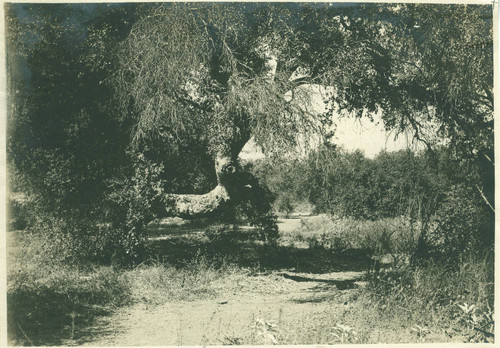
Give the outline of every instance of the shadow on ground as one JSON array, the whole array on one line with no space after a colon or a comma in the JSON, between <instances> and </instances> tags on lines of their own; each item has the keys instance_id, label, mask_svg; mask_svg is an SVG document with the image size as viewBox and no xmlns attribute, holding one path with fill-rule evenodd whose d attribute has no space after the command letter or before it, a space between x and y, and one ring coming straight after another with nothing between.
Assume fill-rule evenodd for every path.
<instances>
[{"instance_id":1,"label":"shadow on ground","mask_svg":"<svg viewBox=\"0 0 500 348\"><path fill-rule=\"evenodd\" d=\"M273 245L263 243L253 227L241 226L228 232L210 235L203 231L210 225L198 223L172 227L157 228L151 231L147 259L155 259L182 269L194 259L203 258L215 266L227 263L254 269L260 275L270 272L277 272L285 278L298 282L313 282L318 283L311 291L311 295L292 300L297 303L320 302L330 300L336 293L333 289L346 290L356 288L355 278L344 279L328 277L327 273L352 271L362 272L368 269L371 261L369 253L365 250L351 250L335 251L319 246L311 248L303 248L279 244ZM84 299L92 297L92 292L86 293L81 289L76 289L72 292L58 291L56 287L39 286L32 288L20 288L8 293L8 336L11 345L69 345L82 344L93 338L112 333L116 329L108 326L108 317L113 309L99 306L97 302Z\"/></svg>"},{"instance_id":2,"label":"shadow on ground","mask_svg":"<svg viewBox=\"0 0 500 348\"><path fill-rule=\"evenodd\" d=\"M337 290L342 290L353 289L358 287L355 282L364 278L352 279L342 280L324 279L320 279L313 277L308 277L286 274L288 273L280 273L284 278L292 280L298 282L315 282L324 283L330 285L334 285Z\"/></svg>"},{"instance_id":3,"label":"shadow on ground","mask_svg":"<svg viewBox=\"0 0 500 348\"><path fill-rule=\"evenodd\" d=\"M96 319L108 316L111 312L105 308L97 306L87 306L77 305L72 299L65 295L49 291L43 292L33 292L28 289L8 294L8 329L9 345L39 346L71 345L88 336L87 328L92 326Z\"/></svg>"},{"instance_id":4,"label":"shadow on ground","mask_svg":"<svg viewBox=\"0 0 500 348\"><path fill-rule=\"evenodd\" d=\"M372 262L369 251L365 250L351 249L339 251L331 250L321 246L310 248L300 248L292 246L267 244L257 240L252 228L245 226L211 241L200 229L192 229L188 227L169 229L163 229L162 234L159 230L155 230L155 237L150 239L149 254L151 258L162 260L166 263L180 267L197 257L203 257L215 264L222 262L228 262L243 267L249 267L261 271L291 270L295 272L314 273L323 273L347 271L366 271Z\"/></svg>"}]
</instances>

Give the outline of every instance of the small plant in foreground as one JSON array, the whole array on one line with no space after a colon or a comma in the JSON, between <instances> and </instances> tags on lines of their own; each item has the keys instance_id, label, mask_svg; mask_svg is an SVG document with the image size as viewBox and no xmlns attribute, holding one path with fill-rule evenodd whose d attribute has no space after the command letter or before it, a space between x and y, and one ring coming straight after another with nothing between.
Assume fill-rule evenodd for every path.
<instances>
[{"instance_id":1,"label":"small plant in foreground","mask_svg":"<svg viewBox=\"0 0 500 348\"><path fill-rule=\"evenodd\" d=\"M493 312L489 307L487 312L480 312L475 304L469 305L465 303L462 305L457 303L457 306L462 310L461 316L461 320L463 324L467 327L468 335L468 342L489 342L494 336L493 332L494 328L494 317Z\"/></svg>"},{"instance_id":2,"label":"small plant in foreground","mask_svg":"<svg viewBox=\"0 0 500 348\"><path fill-rule=\"evenodd\" d=\"M222 345L241 345L242 343L242 339L243 338L232 335L227 335L223 333L224 339L222 340L218 340L222 342Z\"/></svg>"},{"instance_id":3,"label":"small plant in foreground","mask_svg":"<svg viewBox=\"0 0 500 348\"><path fill-rule=\"evenodd\" d=\"M475 319L475 315L474 312L475 312L477 308L474 304L470 305L469 305L466 303L462 304L464 305L457 304L460 308L465 316L467 317L467 321L476 321L471 319L474 317Z\"/></svg>"},{"instance_id":4,"label":"small plant in foreground","mask_svg":"<svg viewBox=\"0 0 500 348\"><path fill-rule=\"evenodd\" d=\"M336 338L337 342L342 343L340 344L349 343L353 343L357 341L357 335L355 331L354 332L354 328L346 325L342 325L337 323L333 328L333 332L332 335Z\"/></svg>"},{"instance_id":5,"label":"small plant in foreground","mask_svg":"<svg viewBox=\"0 0 500 348\"><path fill-rule=\"evenodd\" d=\"M411 328L411 331L415 332L417 336L421 342L425 342L425 340L426 336L430 334L432 332L426 327L424 327L417 325L416 326Z\"/></svg>"},{"instance_id":6,"label":"small plant in foreground","mask_svg":"<svg viewBox=\"0 0 500 348\"><path fill-rule=\"evenodd\" d=\"M276 345L279 344L276 337L278 333L277 323L273 321L268 321L258 317L255 317L255 327L257 331L256 338L262 338L265 344L269 344L269 342Z\"/></svg>"}]
</instances>

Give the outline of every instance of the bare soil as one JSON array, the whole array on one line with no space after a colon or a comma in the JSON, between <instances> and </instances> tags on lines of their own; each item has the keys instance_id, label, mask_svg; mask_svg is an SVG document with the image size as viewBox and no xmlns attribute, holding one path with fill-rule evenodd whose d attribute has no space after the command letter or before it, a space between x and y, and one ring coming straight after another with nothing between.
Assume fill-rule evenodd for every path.
<instances>
[{"instance_id":1,"label":"bare soil","mask_svg":"<svg viewBox=\"0 0 500 348\"><path fill-rule=\"evenodd\" d=\"M119 310L113 316L103 319L90 329L94 336L87 344L102 346L115 345L124 346L145 345L149 346L164 345L210 345L233 344L268 344L285 342L289 344L324 343L334 342L330 332L314 332L317 320L328 319L333 327L343 314L354 292L359 291L355 283L363 277L363 272L336 272L320 275L282 272L248 278L240 287L240 291L224 293L214 298L186 302L166 303L156 306L144 304L139 304ZM271 325L265 329L261 322Z\"/></svg>"},{"instance_id":2,"label":"bare soil","mask_svg":"<svg viewBox=\"0 0 500 348\"><path fill-rule=\"evenodd\" d=\"M337 342L331 331L322 329L317 323L331 327L342 322L342 317L351 305L351 301L362 286L365 273L362 266L351 256L352 262L326 256L319 251L284 248L271 258L266 257L265 249L255 252L260 248L239 243L234 251L241 265L250 266L258 259L262 272L256 275L237 279L237 286L229 286L227 291L218 291L217 295L188 301L167 302L162 304L137 304L117 310L112 316L100 318L87 332L87 345L100 346L211 345L232 344L324 344ZM190 244L182 245L181 234L193 241L201 231L189 226L181 226L173 229L167 225L171 233L161 233L162 225L152 239L158 248L168 250L167 256L174 263L178 262L177 249L189 254ZM288 233L300 227L303 214L279 220L280 233Z\"/></svg>"}]
</instances>

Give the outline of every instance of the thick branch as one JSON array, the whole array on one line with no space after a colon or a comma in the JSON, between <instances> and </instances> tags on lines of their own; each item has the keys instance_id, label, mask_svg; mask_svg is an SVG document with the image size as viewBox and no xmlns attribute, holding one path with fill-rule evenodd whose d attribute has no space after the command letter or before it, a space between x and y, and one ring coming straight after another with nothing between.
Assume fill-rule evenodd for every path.
<instances>
[{"instance_id":1,"label":"thick branch","mask_svg":"<svg viewBox=\"0 0 500 348\"><path fill-rule=\"evenodd\" d=\"M495 210L491 203L488 200L483 192L477 184L475 184L475 185L481 196L485 202L492 211L494 214L495 212Z\"/></svg>"},{"instance_id":2,"label":"thick branch","mask_svg":"<svg viewBox=\"0 0 500 348\"><path fill-rule=\"evenodd\" d=\"M249 139L249 135L233 143L231 149L225 150L230 154L220 153L216 155L215 162L215 168L217 179L217 186L212 190L205 194L167 194L164 199L165 208L164 213L168 216L174 216L194 218L209 215L223 208L227 202L231 199L230 195L231 177L236 171L236 165L237 157L241 150Z\"/></svg>"},{"instance_id":3,"label":"thick branch","mask_svg":"<svg viewBox=\"0 0 500 348\"><path fill-rule=\"evenodd\" d=\"M170 194L166 196L166 207L165 211L167 215L183 217L197 217L211 214L221 208L230 198L228 191L223 185L218 184L213 190L205 194Z\"/></svg>"}]
</instances>

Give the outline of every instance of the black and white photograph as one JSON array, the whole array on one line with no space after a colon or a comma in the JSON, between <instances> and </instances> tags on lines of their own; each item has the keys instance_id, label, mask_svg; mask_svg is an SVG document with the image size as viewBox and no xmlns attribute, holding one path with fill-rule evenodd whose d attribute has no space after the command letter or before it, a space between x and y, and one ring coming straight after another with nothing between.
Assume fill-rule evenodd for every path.
<instances>
[{"instance_id":1,"label":"black and white photograph","mask_svg":"<svg viewBox=\"0 0 500 348\"><path fill-rule=\"evenodd\" d=\"M22 2L3 2L3 97L5 106L6 183L5 284L5 343L9 346L269 346L361 344L495 343L495 227L494 62L498 61L497 1L453 2L56 2Z\"/></svg>"}]
</instances>

